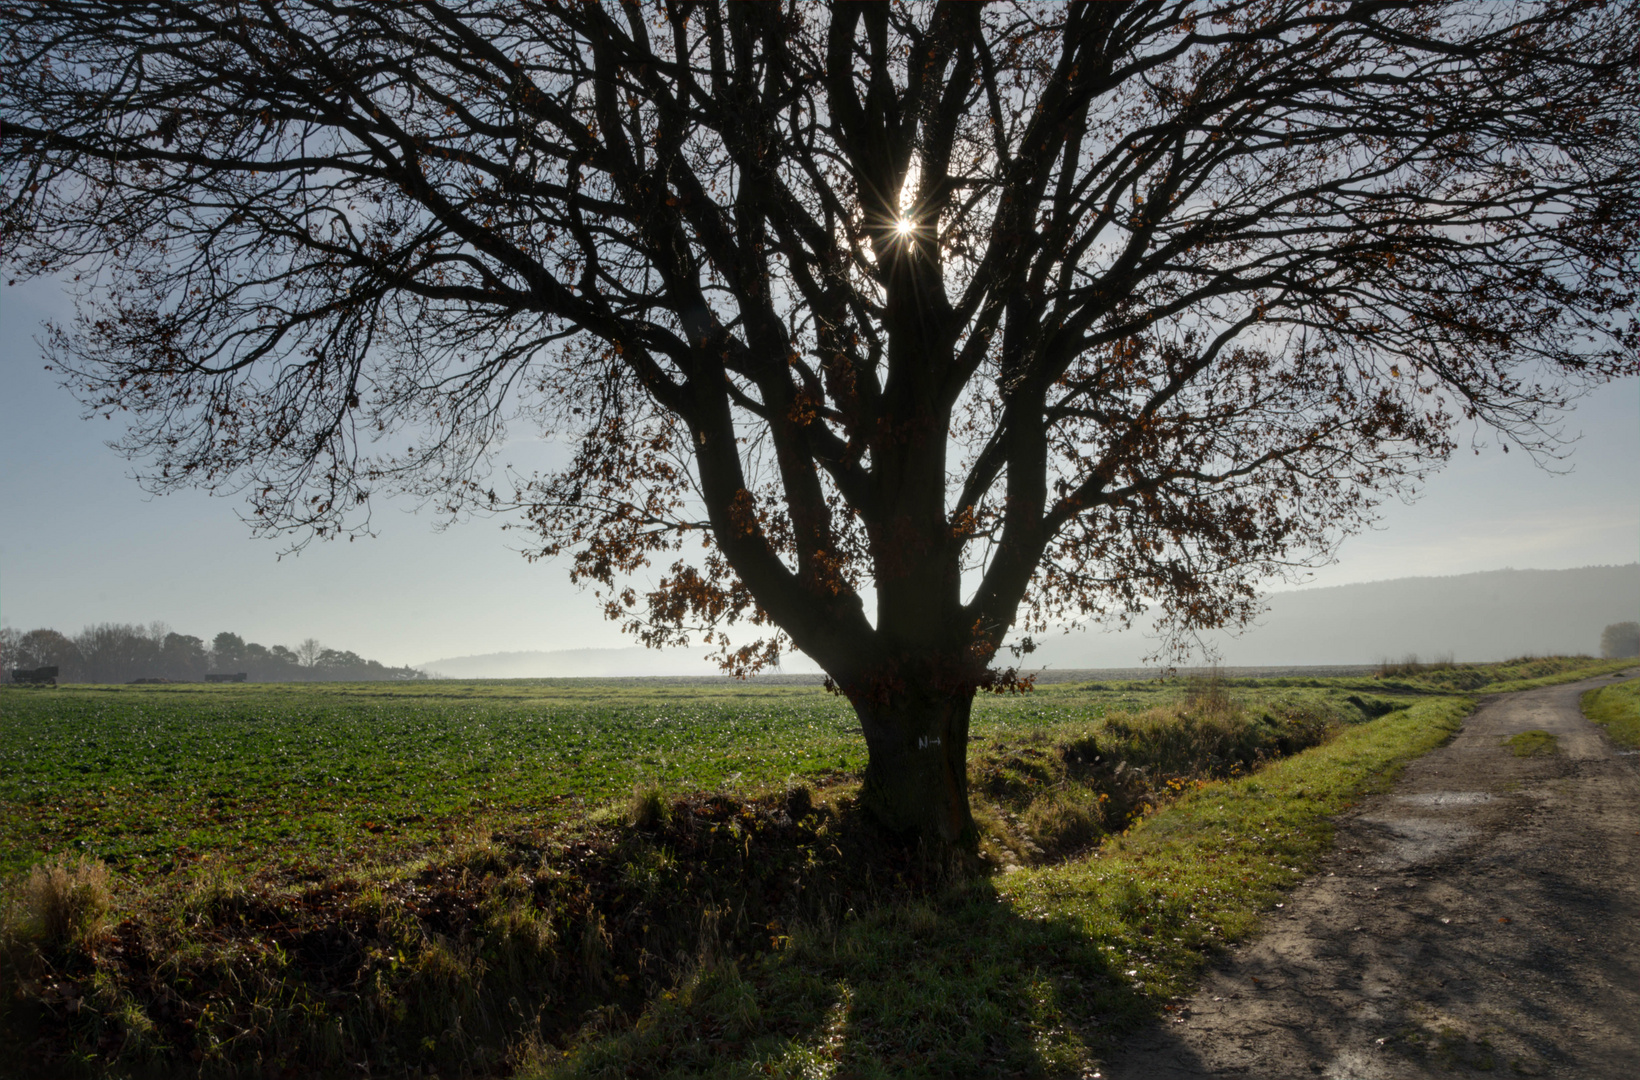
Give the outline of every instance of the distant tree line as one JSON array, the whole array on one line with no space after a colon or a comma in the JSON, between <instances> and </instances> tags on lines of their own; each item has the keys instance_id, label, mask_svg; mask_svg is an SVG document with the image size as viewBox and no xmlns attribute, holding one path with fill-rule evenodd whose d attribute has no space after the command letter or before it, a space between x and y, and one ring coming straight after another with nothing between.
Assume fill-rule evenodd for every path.
<instances>
[{"instance_id":1,"label":"distant tree line","mask_svg":"<svg viewBox=\"0 0 1640 1080\"><path fill-rule=\"evenodd\" d=\"M391 667L348 651L328 648L310 637L292 648L282 645L264 646L227 631L218 634L208 644L199 637L177 633L159 621L146 627L132 624L103 623L90 626L71 637L51 628L21 632L12 628L0 629L0 668L8 682L14 669L59 668L58 682L123 683L144 679L200 682L211 673L245 674L250 682L269 682L406 680L426 678L425 673L410 667Z\"/></svg>"}]
</instances>

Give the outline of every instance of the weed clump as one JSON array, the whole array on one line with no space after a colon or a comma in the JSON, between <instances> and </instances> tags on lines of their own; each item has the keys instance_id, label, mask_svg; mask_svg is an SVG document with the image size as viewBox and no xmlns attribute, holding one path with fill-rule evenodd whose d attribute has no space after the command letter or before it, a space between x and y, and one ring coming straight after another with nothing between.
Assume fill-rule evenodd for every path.
<instances>
[{"instance_id":1,"label":"weed clump","mask_svg":"<svg viewBox=\"0 0 1640 1080\"><path fill-rule=\"evenodd\" d=\"M1109 801L1108 795L1085 790L1070 790L1060 789L1034 799L1020 820L1024 830L1040 851L1054 853L1079 850L1092 844L1105 830L1105 807Z\"/></svg>"},{"instance_id":2,"label":"weed clump","mask_svg":"<svg viewBox=\"0 0 1640 1080\"><path fill-rule=\"evenodd\" d=\"M653 829L665 825L670 819L670 807L664 794L657 783L640 783L634 787L629 807L631 823L639 829Z\"/></svg>"},{"instance_id":3,"label":"weed clump","mask_svg":"<svg viewBox=\"0 0 1640 1080\"><path fill-rule=\"evenodd\" d=\"M790 819L795 822L800 821L814 811L813 790L807 784L799 783L789 786L785 794L786 811Z\"/></svg>"},{"instance_id":4,"label":"weed clump","mask_svg":"<svg viewBox=\"0 0 1640 1080\"><path fill-rule=\"evenodd\" d=\"M182 902L182 913L200 925L210 926L232 917L239 909L246 897L246 888L243 880L218 866L207 871L188 885L188 892Z\"/></svg>"},{"instance_id":5,"label":"weed clump","mask_svg":"<svg viewBox=\"0 0 1640 1080\"><path fill-rule=\"evenodd\" d=\"M1546 731L1535 729L1519 733L1507 739L1505 743L1516 756L1521 758L1545 756L1552 756L1558 752L1558 741L1556 736Z\"/></svg>"},{"instance_id":6,"label":"weed clump","mask_svg":"<svg viewBox=\"0 0 1640 1080\"><path fill-rule=\"evenodd\" d=\"M105 928L112 901L108 868L99 860L82 854L74 860L61 856L33 868L23 887L23 899L30 927L49 945L85 947L95 940Z\"/></svg>"},{"instance_id":7,"label":"weed clump","mask_svg":"<svg viewBox=\"0 0 1640 1080\"><path fill-rule=\"evenodd\" d=\"M1187 684L1183 702L1185 712L1198 717L1211 718L1222 721L1236 717L1241 711L1237 703L1231 696L1228 684L1219 668L1215 666L1207 676L1194 677Z\"/></svg>"}]
</instances>

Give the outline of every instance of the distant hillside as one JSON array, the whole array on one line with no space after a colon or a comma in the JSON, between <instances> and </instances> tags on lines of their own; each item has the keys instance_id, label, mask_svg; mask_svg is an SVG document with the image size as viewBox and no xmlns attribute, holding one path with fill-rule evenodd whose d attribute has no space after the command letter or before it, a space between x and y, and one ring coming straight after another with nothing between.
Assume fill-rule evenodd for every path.
<instances>
[{"instance_id":1,"label":"distant hillside","mask_svg":"<svg viewBox=\"0 0 1640 1080\"><path fill-rule=\"evenodd\" d=\"M1222 664L1241 667L1360 665L1416 653L1426 658L1450 653L1459 661L1491 661L1531 654L1598 653L1601 630L1610 623L1640 619L1640 565L1636 564L1560 570L1504 570L1446 577L1417 577L1351 585L1303 589L1270 595L1267 614L1238 638L1224 633L1204 636L1218 647ZM720 674L703 650L653 650L630 648L501 653L436 660L416 666L436 676L461 679L492 678L711 676ZM1026 665L1060 670L1136 668L1153 645L1141 631L1116 634L1088 631L1047 636ZM797 675L819 670L801 654L789 660L783 671Z\"/></svg>"},{"instance_id":2,"label":"distant hillside","mask_svg":"<svg viewBox=\"0 0 1640 1080\"><path fill-rule=\"evenodd\" d=\"M1241 666L1360 664L1417 653L1426 658L1451 653L1459 661L1494 661L1522 655L1598 653L1601 630L1608 624L1640 618L1640 564L1557 570L1503 570L1445 577L1417 577L1350 585L1295 590L1269 596L1267 613L1239 637L1223 634L1203 635L1219 649L1223 664ZM1136 663L1150 644L1139 634L1109 635L1094 632L1048 637L1029 663L1056 668L1115 667Z\"/></svg>"},{"instance_id":3,"label":"distant hillside","mask_svg":"<svg viewBox=\"0 0 1640 1080\"><path fill-rule=\"evenodd\" d=\"M523 678L718 676L722 671L709 659L707 650L653 650L635 647L546 651L509 652L434 660L415 666L435 677L458 679ZM806 657L797 656L782 669L788 673L805 673L819 671Z\"/></svg>"},{"instance_id":4,"label":"distant hillside","mask_svg":"<svg viewBox=\"0 0 1640 1080\"><path fill-rule=\"evenodd\" d=\"M624 648L510 652L439 659L416 666L436 677L460 679L512 678L609 677L651 675L706 675L716 673L701 653L679 650L656 651L637 647Z\"/></svg>"}]
</instances>

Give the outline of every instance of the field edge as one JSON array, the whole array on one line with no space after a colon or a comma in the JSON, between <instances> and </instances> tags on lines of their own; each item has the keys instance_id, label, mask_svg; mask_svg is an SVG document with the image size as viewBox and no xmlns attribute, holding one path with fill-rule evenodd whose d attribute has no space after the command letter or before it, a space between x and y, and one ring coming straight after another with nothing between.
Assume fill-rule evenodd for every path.
<instances>
[{"instance_id":1,"label":"field edge","mask_svg":"<svg viewBox=\"0 0 1640 1080\"><path fill-rule=\"evenodd\" d=\"M1333 818L1362 796L1391 786L1407 763L1451 739L1474 706L1470 698L1425 698L1403 710L1345 730L1330 742L1268 765L1249 777L1199 785L1075 862L999 875L959 885L942 895L872 912L853 925L793 928L784 950L747 965L720 960L613 1032L604 1020L588 1026L567 1050L541 1049L517 1074L526 1080L561 1080L624 1075L893 1076L911 1066L933 1074L1087 1076L1122 1036L1166 1015L1218 952L1257 933L1261 919L1312 871L1331 844ZM704 1032L713 1035L710 1056L697 1047Z\"/></svg>"}]
</instances>

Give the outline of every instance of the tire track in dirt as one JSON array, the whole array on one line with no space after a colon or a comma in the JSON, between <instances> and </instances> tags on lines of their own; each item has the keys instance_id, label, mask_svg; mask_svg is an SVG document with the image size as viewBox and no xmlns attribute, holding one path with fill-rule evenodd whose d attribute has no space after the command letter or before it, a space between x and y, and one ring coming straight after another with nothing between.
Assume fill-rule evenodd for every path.
<instances>
[{"instance_id":1,"label":"tire track in dirt","mask_svg":"<svg viewBox=\"0 0 1640 1080\"><path fill-rule=\"evenodd\" d=\"M1135 1036L1103 1071L1112 1080L1155 1080L1227 1076L1379 1080L1474 1074L1627 1079L1640 1076L1640 757L1616 747L1579 713L1579 696L1604 678L1485 699L1452 742L1412 763L1392 791L1366 799L1339 821L1334 848L1316 874L1267 917L1263 936L1233 951L1172 1021ZM1530 728L1553 732L1560 744L1554 757L1517 758L1501 743Z\"/></svg>"}]
</instances>

